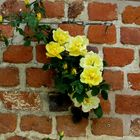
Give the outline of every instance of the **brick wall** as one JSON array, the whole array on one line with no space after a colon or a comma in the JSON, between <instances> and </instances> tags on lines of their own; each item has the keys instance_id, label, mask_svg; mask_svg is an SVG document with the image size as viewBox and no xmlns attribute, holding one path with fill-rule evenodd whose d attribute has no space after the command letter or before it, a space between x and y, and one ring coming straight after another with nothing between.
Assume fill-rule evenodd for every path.
<instances>
[{"instance_id":1,"label":"brick wall","mask_svg":"<svg viewBox=\"0 0 140 140\"><path fill-rule=\"evenodd\" d=\"M56 0L55 2L45 0L46 13L49 21L57 22L59 24L53 24L52 27L60 27L65 30L69 31L71 35L87 35L90 41L90 46L87 46L92 50L96 50L107 62L109 66L105 68L104 77L111 86L111 90L109 93L109 101L101 101L105 115L100 119L95 119L91 112L89 120L84 119L78 124L74 124L71 120L71 116L68 110L69 106L71 103L68 98L63 102L56 102L57 95L48 93L53 90L47 87L53 86L53 72L49 71L45 72L41 69L44 63L48 61L46 58L44 45L38 45L34 41L30 47L22 46L22 39L18 34L14 32L14 29L7 25L0 25L0 30L2 30L9 39L13 36L14 45L10 45L9 47L5 47L4 43L0 41L0 124L0 140L40 140L45 137L51 137L52 139L56 139L58 131L64 131L65 133L66 140L77 138L78 140L84 140L99 139L104 137L98 137L102 135L117 136L140 136L140 97L139 93L140 89L140 0L68 0L65 2ZM3 0L1 2L1 9L5 11L5 14L13 13L17 13L20 8L24 9L23 1L7 0L5 4ZM67 20L70 19L75 19L75 21L84 21L87 25L67 24L61 24L61 20Z\"/></svg>"}]
</instances>

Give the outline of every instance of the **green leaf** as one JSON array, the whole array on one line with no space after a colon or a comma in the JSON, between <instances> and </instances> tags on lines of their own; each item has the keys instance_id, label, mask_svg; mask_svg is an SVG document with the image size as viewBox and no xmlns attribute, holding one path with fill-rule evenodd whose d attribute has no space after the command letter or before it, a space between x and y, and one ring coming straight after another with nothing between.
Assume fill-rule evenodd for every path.
<instances>
[{"instance_id":1,"label":"green leaf","mask_svg":"<svg viewBox=\"0 0 140 140\"><path fill-rule=\"evenodd\" d=\"M4 38L4 42L7 47L9 44L9 42L7 38L6 37L2 37Z\"/></svg>"},{"instance_id":2,"label":"green leaf","mask_svg":"<svg viewBox=\"0 0 140 140\"><path fill-rule=\"evenodd\" d=\"M24 45L26 46L30 46L31 42L31 40L25 40Z\"/></svg>"},{"instance_id":3,"label":"green leaf","mask_svg":"<svg viewBox=\"0 0 140 140\"><path fill-rule=\"evenodd\" d=\"M17 28L16 31L19 31L20 34L24 36L24 32L21 28Z\"/></svg>"},{"instance_id":4,"label":"green leaf","mask_svg":"<svg viewBox=\"0 0 140 140\"><path fill-rule=\"evenodd\" d=\"M73 82L71 83L73 84L71 84L75 90L76 93L81 94L82 94L83 90L84 92L84 87L82 83L78 80Z\"/></svg>"},{"instance_id":5,"label":"green leaf","mask_svg":"<svg viewBox=\"0 0 140 140\"><path fill-rule=\"evenodd\" d=\"M108 92L106 90L102 90L101 93L102 96L104 100L108 100Z\"/></svg>"},{"instance_id":6,"label":"green leaf","mask_svg":"<svg viewBox=\"0 0 140 140\"><path fill-rule=\"evenodd\" d=\"M80 94L79 96L79 94L75 92L72 98L76 98L79 103L83 102L84 98L84 94Z\"/></svg>"},{"instance_id":7,"label":"green leaf","mask_svg":"<svg viewBox=\"0 0 140 140\"><path fill-rule=\"evenodd\" d=\"M100 91L99 87L92 87L92 92L90 93L94 96L98 95Z\"/></svg>"},{"instance_id":8,"label":"green leaf","mask_svg":"<svg viewBox=\"0 0 140 140\"><path fill-rule=\"evenodd\" d=\"M110 85L108 84L103 84L99 87L103 90L109 90L110 89Z\"/></svg>"},{"instance_id":9,"label":"green leaf","mask_svg":"<svg viewBox=\"0 0 140 140\"><path fill-rule=\"evenodd\" d=\"M51 68L51 64L44 64L42 68L43 70L47 70Z\"/></svg>"},{"instance_id":10,"label":"green leaf","mask_svg":"<svg viewBox=\"0 0 140 140\"><path fill-rule=\"evenodd\" d=\"M100 106L96 109L94 109L94 112L97 117L100 118L103 116L103 112L101 106L99 105Z\"/></svg>"}]
</instances>

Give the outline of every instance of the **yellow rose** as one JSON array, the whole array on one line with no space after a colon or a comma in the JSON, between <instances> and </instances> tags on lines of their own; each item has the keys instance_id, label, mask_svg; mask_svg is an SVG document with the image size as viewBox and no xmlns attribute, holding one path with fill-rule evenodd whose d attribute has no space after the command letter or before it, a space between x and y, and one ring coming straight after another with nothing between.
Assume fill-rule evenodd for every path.
<instances>
[{"instance_id":1,"label":"yellow rose","mask_svg":"<svg viewBox=\"0 0 140 140\"><path fill-rule=\"evenodd\" d=\"M47 51L46 55L49 57L56 57L60 59L62 59L61 55L59 54L65 50L66 49L62 46L59 45L61 44L54 42L50 42L50 43L46 45L46 49Z\"/></svg>"},{"instance_id":2,"label":"yellow rose","mask_svg":"<svg viewBox=\"0 0 140 140\"><path fill-rule=\"evenodd\" d=\"M102 72L98 69L100 68L94 67L86 67L83 71L80 76L80 81L83 83L91 85L89 86L94 86L98 85L102 82L103 78L102 77Z\"/></svg>"},{"instance_id":3,"label":"yellow rose","mask_svg":"<svg viewBox=\"0 0 140 140\"><path fill-rule=\"evenodd\" d=\"M89 43L88 39L84 36L77 36L75 37L71 37L70 41L68 41L70 42L66 44L66 49L69 53L69 55L73 56L77 56L82 55L82 56L86 54L87 52L87 51L86 47Z\"/></svg>"},{"instance_id":4,"label":"yellow rose","mask_svg":"<svg viewBox=\"0 0 140 140\"><path fill-rule=\"evenodd\" d=\"M63 31L62 29L58 28L57 30L53 30L53 39L61 45L63 45L67 42L68 42L70 36L69 35L68 31Z\"/></svg>"},{"instance_id":5,"label":"yellow rose","mask_svg":"<svg viewBox=\"0 0 140 140\"><path fill-rule=\"evenodd\" d=\"M97 96L93 96L91 95L91 90L86 93L88 96L89 97L84 98L84 99L82 103L82 111L84 112L88 112L92 109L94 109L98 108L100 101L100 100Z\"/></svg>"},{"instance_id":6,"label":"yellow rose","mask_svg":"<svg viewBox=\"0 0 140 140\"><path fill-rule=\"evenodd\" d=\"M31 0L24 0L25 5L29 5L30 1Z\"/></svg>"},{"instance_id":7,"label":"yellow rose","mask_svg":"<svg viewBox=\"0 0 140 140\"><path fill-rule=\"evenodd\" d=\"M37 13L37 19L40 21L42 17L41 13Z\"/></svg>"},{"instance_id":8,"label":"yellow rose","mask_svg":"<svg viewBox=\"0 0 140 140\"><path fill-rule=\"evenodd\" d=\"M103 70L103 61L99 55L91 51L89 52L84 56L86 57L81 58L80 62L80 66L83 68L90 66L97 67L101 70Z\"/></svg>"},{"instance_id":9,"label":"yellow rose","mask_svg":"<svg viewBox=\"0 0 140 140\"><path fill-rule=\"evenodd\" d=\"M0 16L0 22L4 21L3 20L3 18L1 14Z\"/></svg>"}]
</instances>

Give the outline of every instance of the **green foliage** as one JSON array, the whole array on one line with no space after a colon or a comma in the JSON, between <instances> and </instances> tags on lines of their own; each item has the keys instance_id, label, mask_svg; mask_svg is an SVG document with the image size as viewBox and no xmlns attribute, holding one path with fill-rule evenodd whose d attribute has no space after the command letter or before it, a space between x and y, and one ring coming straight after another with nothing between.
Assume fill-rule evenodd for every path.
<instances>
[{"instance_id":1,"label":"green foliage","mask_svg":"<svg viewBox=\"0 0 140 140\"><path fill-rule=\"evenodd\" d=\"M103 116L103 112L101 106L99 105L100 106L96 109L94 109L94 112L97 117L100 118Z\"/></svg>"}]
</instances>

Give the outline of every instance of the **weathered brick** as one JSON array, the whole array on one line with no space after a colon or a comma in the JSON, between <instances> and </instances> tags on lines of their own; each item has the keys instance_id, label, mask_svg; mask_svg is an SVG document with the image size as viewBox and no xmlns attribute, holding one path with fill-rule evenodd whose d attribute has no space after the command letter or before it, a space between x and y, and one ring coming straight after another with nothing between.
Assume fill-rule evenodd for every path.
<instances>
[{"instance_id":1,"label":"weathered brick","mask_svg":"<svg viewBox=\"0 0 140 140\"><path fill-rule=\"evenodd\" d=\"M41 116L29 115L25 115L27 116L22 116L21 120L20 127L22 131L36 131L40 133L46 134L50 134L52 130L52 120L46 116Z\"/></svg>"},{"instance_id":2,"label":"weathered brick","mask_svg":"<svg viewBox=\"0 0 140 140\"><path fill-rule=\"evenodd\" d=\"M5 16L7 16L15 14L19 14L21 8L23 10L21 11L26 11L27 10L25 5L23 1L11 0L6 0L1 6L1 13Z\"/></svg>"},{"instance_id":3,"label":"weathered brick","mask_svg":"<svg viewBox=\"0 0 140 140\"><path fill-rule=\"evenodd\" d=\"M26 63L32 60L33 56L32 52L32 48L31 46L27 47L19 45L10 45L3 54L3 61L11 63Z\"/></svg>"},{"instance_id":4,"label":"weathered brick","mask_svg":"<svg viewBox=\"0 0 140 140\"><path fill-rule=\"evenodd\" d=\"M16 128L17 122L17 118L15 114L7 113L2 113L4 114L0 113L0 134L4 133L13 132Z\"/></svg>"},{"instance_id":5,"label":"weathered brick","mask_svg":"<svg viewBox=\"0 0 140 140\"><path fill-rule=\"evenodd\" d=\"M9 25L4 25L0 24L0 31L2 34L3 35L8 38L12 37L13 35L14 28Z\"/></svg>"},{"instance_id":6,"label":"weathered brick","mask_svg":"<svg viewBox=\"0 0 140 140\"><path fill-rule=\"evenodd\" d=\"M62 1L58 1L52 2L47 0L45 1L45 5L46 13L47 17L52 18L59 18L64 17L64 2Z\"/></svg>"},{"instance_id":7,"label":"weathered brick","mask_svg":"<svg viewBox=\"0 0 140 140\"><path fill-rule=\"evenodd\" d=\"M138 45L140 44L140 38L139 40L140 36L140 28L126 27L122 27L121 30L121 43L125 44Z\"/></svg>"},{"instance_id":8,"label":"weathered brick","mask_svg":"<svg viewBox=\"0 0 140 140\"><path fill-rule=\"evenodd\" d=\"M47 86L48 87L53 86L53 82L54 84L53 80L54 72L50 70L46 71L45 71L40 68L27 68L26 73L26 82L28 86L35 87Z\"/></svg>"},{"instance_id":9,"label":"weathered brick","mask_svg":"<svg viewBox=\"0 0 140 140\"><path fill-rule=\"evenodd\" d=\"M70 31L69 32L71 36L83 35L84 33L84 26L75 24L59 24L59 27L64 30L66 31Z\"/></svg>"},{"instance_id":10,"label":"weathered brick","mask_svg":"<svg viewBox=\"0 0 140 140\"><path fill-rule=\"evenodd\" d=\"M87 48L88 52L93 51L94 53L98 53L99 52L97 47L88 45Z\"/></svg>"},{"instance_id":11,"label":"weathered brick","mask_svg":"<svg viewBox=\"0 0 140 140\"><path fill-rule=\"evenodd\" d=\"M115 71L109 70L105 70L103 75L104 81L105 79L107 83L111 86L111 90L122 90L124 85L124 73L121 71Z\"/></svg>"},{"instance_id":12,"label":"weathered brick","mask_svg":"<svg viewBox=\"0 0 140 140\"><path fill-rule=\"evenodd\" d=\"M23 92L13 93L15 92L0 92L0 99L3 103L5 107L6 108L12 110L26 110L33 111L40 110L41 106L41 103L39 94L35 93Z\"/></svg>"},{"instance_id":13,"label":"weathered brick","mask_svg":"<svg viewBox=\"0 0 140 140\"><path fill-rule=\"evenodd\" d=\"M103 50L104 56L104 60L107 62L108 66L117 66L122 67L126 65L131 64L134 58L134 50L132 49L116 48L104 48Z\"/></svg>"},{"instance_id":14,"label":"weathered brick","mask_svg":"<svg viewBox=\"0 0 140 140\"><path fill-rule=\"evenodd\" d=\"M109 21L116 20L117 18L117 5L115 4L107 3L103 3L91 2L93 3L89 3L88 8L88 10L89 20L100 21Z\"/></svg>"},{"instance_id":15,"label":"weathered brick","mask_svg":"<svg viewBox=\"0 0 140 140\"><path fill-rule=\"evenodd\" d=\"M116 27L113 25L109 26L103 25L93 25L89 26L88 32L88 36L90 43L102 44L106 43L107 44L115 44L116 42Z\"/></svg>"},{"instance_id":16,"label":"weathered brick","mask_svg":"<svg viewBox=\"0 0 140 140\"><path fill-rule=\"evenodd\" d=\"M123 136L123 124L121 119L115 118L102 118L100 119L93 119L92 128L92 133L95 135L103 135L118 136Z\"/></svg>"},{"instance_id":17,"label":"weathered brick","mask_svg":"<svg viewBox=\"0 0 140 140\"><path fill-rule=\"evenodd\" d=\"M139 108L140 104L140 96L135 95L137 96L125 95L116 95L116 110L115 108L116 112L116 113L123 114L140 114L140 106Z\"/></svg>"},{"instance_id":18,"label":"weathered brick","mask_svg":"<svg viewBox=\"0 0 140 140\"><path fill-rule=\"evenodd\" d=\"M7 67L3 68L0 68L0 86L6 87L10 87L17 86L19 83L19 70L17 68L11 67Z\"/></svg>"},{"instance_id":19,"label":"weathered brick","mask_svg":"<svg viewBox=\"0 0 140 140\"><path fill-rule=\"evenodd\" d=\"M73 123L72 118L71 116L59 116L56 118L57 122L57 131L59 132L64 131L65 136L74 136L72 137L76 136L74 137L79 136L85 136L86 132L86 128L88 124L88 120L87 119L83 119L78 123Z\"/></svg>"},{"instance_id":20,"label":"weathered brick","mask_svg":"<svg viewBox=\"0 0 140 140\"><path fill-rule=\"evenodd\" d=\"M136 7L130 6L130 5L126 7L125 8L125 9L122 14L122 19L123 23L128 24L133 24L131 23L140 24L140 17L139 19L140 15L140 6Z\"/></svg>"},{"instance_id":21,"label":"weathered brick","mask_svg":"<svg viewBox=\"0 0 140 140\"><path fill-rule=\"evenodd\" d=\"M46 52L45 45L37 45L36 48L36 58L38 62L43 63L47 63L51 60L46 56Z\"/></svg>"},{"instance_id":22,"label":"weathered brick","mask_svg":"<svg viewBox=\"0 0 140 140\"><path fill-rule=\"evenodd\" d=\"M139 137L140 135L140 118L137 118L131 121L130 130L130 135L136 136Z\"/></svg>"},{"instance_id":23,"label":"weathered brick","mask_svg":"<svg viewBox=\"0 0 140 140\"><path fill-rule=\"evenodd\" d=\"M24 137L18 136L17 136L14 136L10 137L6 140L30 140Z\"/></svg>"},{"instance_id":24,"label":"weathered brick","mask_svg":"<svg viewBox=\"0 0 140 140\"><path fill-rule=\"evenodd\" d=\"M84 0L76 0L72 1L70 4L69 2L68 13L68 17L71 18L75 18L79 15L80 15L84 8L83 1Z\"/></svg>"},{"instance_id":25,"label":"weathered brick","mask_svg":"<svg viewBox=\"0 0 140 140\"><path fill-rule=\"evenodd\" d=\"M130 85L131 88L135 90L140 90L140 73L128 73L128 81Z\"/></svg>"}]
</instances>

